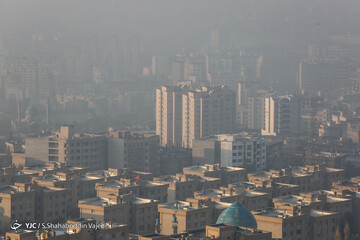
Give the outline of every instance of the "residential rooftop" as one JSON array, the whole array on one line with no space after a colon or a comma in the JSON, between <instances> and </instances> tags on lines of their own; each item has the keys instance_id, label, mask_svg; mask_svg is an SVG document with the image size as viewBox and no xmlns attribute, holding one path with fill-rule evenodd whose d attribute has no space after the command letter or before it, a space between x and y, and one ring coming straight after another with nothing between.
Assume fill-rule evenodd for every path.
<instances>
[{"instance_id":1,"label":"residential rooftop","mask_svg":"<svg viewBox=\"0 0 360 240\"><path fill-rule=\"evenodd\" d=\"M320 217L324 216L337 215L337 213L333 212L323 211L311 209L310 216L313 217Z\"/></svg>"}]
</instances>

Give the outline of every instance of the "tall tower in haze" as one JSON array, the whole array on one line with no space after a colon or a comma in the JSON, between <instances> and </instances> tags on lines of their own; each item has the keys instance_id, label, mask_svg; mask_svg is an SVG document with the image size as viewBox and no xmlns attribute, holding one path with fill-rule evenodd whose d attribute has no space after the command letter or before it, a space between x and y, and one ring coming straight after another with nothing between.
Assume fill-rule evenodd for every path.
<instances>
[{"instance_id":1,"label":"tall tower in haze","mask_svg":"<svg viewBox=\"0 0 360 240\"><path fill-rule=\"evenodd\" d=\"M4 67L5 61L5 55L4 38L3 33L1 31L1 27L0 30L0 78L2 74L5 69L4 70L5 65ZM1 9L1 5L0 3L0 7Z\"/></svg>"},{"instance_id":2,"label":"tall tower in haze","mask_svg":"<svg viewBox=\"0 0 360 240\"><path fill-rule=\"evenodd\" d=\"M211 32L211 39L210 46L213 48L219 48L220 46L219 31L217 30L215 30Z\"/></svg>"},{"instance_id":3,"label":"tall tower in haze","mask_svg":"<svg viewBox=\"0 0 360 240\"><path fill-rule=\"evenodd\" d=\"M183 112L182 104L183 94L189 91L189 87L173 86L163 86L160 88L156 89L156 134L160 136L160 144L163 146L175 146L180 147L182 139L182 110Z\"/></svg>"},{"instance_id":4,"label":"tall tower in haze","mask_svg":"<svg viewBox=\"0 0 360 240\"><path fill-rule=\"evenodd\" d=\"M131 36L126 39L124 53L124 72L125 76L130 78L132 79L136 79L139 75L139 38L136 36Z\"/></svg>"},{"instance_id":5,"label":"tall tower in haze","mask_svg":"<svg viewBox=\"0 0 360 240\"><path fill-rule=\"evenodd\" d=\"M183 95L183 111L182 115L183 120L182 127L183 128L182 135L182 146L186 148L191 148L192 146L193 140L198 139L216 134L229 134L234 133L236 126L236 92L225 86L216 86L212 87L203 87L194 91L190 91L186 94Z\"/></svg>"}]
</instances>

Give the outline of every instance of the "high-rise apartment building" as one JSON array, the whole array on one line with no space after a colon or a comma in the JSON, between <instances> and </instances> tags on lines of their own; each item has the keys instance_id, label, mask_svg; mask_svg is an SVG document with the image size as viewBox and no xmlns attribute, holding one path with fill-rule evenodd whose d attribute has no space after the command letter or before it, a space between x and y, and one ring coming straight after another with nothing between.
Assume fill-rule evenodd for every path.
<instances>
[{"instance_id":1,"label":"high-rise apartment building","mask_svg":"<svg viewBox=\"0 0 360 240\"><path fill-rule=\"evenodd\" d=\"M238 127L243 128L255 130L259 131L265 127L265 99L273 94L271 91L265 91L257 90L257 82L245 81L241 81L238 83L237 96L237 121Z\"/></svg>"},{"instance_id":2,"label":"high-rise apartment building","mask_svg":"<svg viewBox=\"0 0 360 240\"><path fill-rule=\"evenodd\" d=\"M215 31L211 31L211 39L210 46L213 48L218 48L220 47L220 43L219 30L213 30Z\"/></svg>"},{"instance_id":3,"label":"high-rise apartment building","mask_svg":"<svg viewBox=\"0 0 360 240\"><path fill-rule=\"evenodd\" d=\"M141 171L146 172L152 172L155 176L159 171L159 136L152 134L140 134L130 133L130 131L118 131L114 132L110 132L108 140L108 167L120 169L121 168L127 168L131 170Z\"/></svg>"},{"instance_id":4,"label":"high-rise apartment building","mask_svg":"<svg viewBox=\"0 0 360 240\"><path fill-rule=\"evenodd\" d=\"M177 84L180 82L184 82L187 77L185 75L187 71L187 65L186 60L184 57L180 56L176 56L176 57L177 58L173 59L171 67L171 77L172 83L176 85Z\"/></svg>"},{"instance_id":5,"label":"high-rise apartment building","mask_svg":"<svg viewBox=\"0 0 360 240\"><path fill-rule=\"evenodd\" d=\"M306 59L299 63L299 68L298 72L299 80L298 82L300 90L304 90L308 92L315 92L321 91L327 93L337 91L341 89L347 89L351 84L351 73L349 65L341 61L325 59L320 59L316 61L310 59Z\"/></svg>"},{"instance_id":6,"label":"high-rise apartment building","mask_svg":"<svg viewBox=\"0 0 360 240\"><path fill-rule=\"evenodd\" d=\"M124 72L125 76L133 78L137 78L139 74L139 38L136 36L131 36L126 39L124 53Z\"/></svg>"},{"instance_id":7,"label":"high-rise apartment building","mask_svg":"<svg viewBox=\"0 0 360 240\"><path fill-rule=\"evenodd\" d=\"M182 128L182 146L186 148L191 148L194 139L198 139L215 134L233 133L236 128L236 93L228 87L224 86L217 86L215 87L203 87L194 91L190 91L186 94L183 94L183 112L182 117L183 121Z\"/></svg>"},{"instance_id":8,"label":"high-rise apartment building","mask_svg":"<svg viewBox=\"0 0 360 240\"><path fill-rule=\"evenodd\" d=\"M163 86L156 90L156 134L160 136L160 144L163 146L176 146L180 147L182 144L182 113L183 109L182 104L182 95L188 91L188 87L172 86Z\"/></svg>"},{"instance_id":9,"label":"high-rise apartment building","mask_svg":"<svg viewBox=\"0 0 360 240\"><path fill-rule=\"evenodd\" d=\"M263 130L262 128L262 135L270 135L299 134L301 127L301 102L299 98L292 96L280 96L278 97L269 97L265 98L265 125Z\"/></svg>"},{"instance_id":10,"label":"high-rise apartment building","mask_svg":"<svg viewBox=\"0 0 360 240\"><path fill-rule=\"evenodd\" d=\"M232 133L235 131L236 114L236 93L226 86L204 87L190 92L188 87L164 87L156 90L156 134L160 136L160 144L163 146L180 146L191 149L193 140L208 136L215 134Z\"/></svg>"},{"instance_id":11,"label":"high-rise apartment building","mask_svg":"<svg viewBox=\"0 0 360 240\"><path fill-rule=\"evenodd\" d=\"M157 80L167 80L169 73L168 59L166 57L162 56L153 56L152 59L152 64L151 68L152 70L152 74L155 78Z\"/></svg>"}]
</instances>

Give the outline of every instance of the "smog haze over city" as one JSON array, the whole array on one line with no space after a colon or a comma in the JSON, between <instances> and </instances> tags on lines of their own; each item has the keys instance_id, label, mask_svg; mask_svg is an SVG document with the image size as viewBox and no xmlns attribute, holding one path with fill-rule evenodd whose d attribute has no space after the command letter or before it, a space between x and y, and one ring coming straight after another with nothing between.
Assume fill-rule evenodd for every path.
<instances>
[{"instance_id":1,"label":"smog haze over city","mask_svg":"<svg viewBox=\"0 0 360 240\"><path fill-rule=\"evenodd\" d=\"M66 240L71 239L192 240L215 239L252 240L288 239L293 240L360 240L360 80L360 1L356 0L181 0L0 0L0 239L33 239Z\"/></svg>"}]
</instances>

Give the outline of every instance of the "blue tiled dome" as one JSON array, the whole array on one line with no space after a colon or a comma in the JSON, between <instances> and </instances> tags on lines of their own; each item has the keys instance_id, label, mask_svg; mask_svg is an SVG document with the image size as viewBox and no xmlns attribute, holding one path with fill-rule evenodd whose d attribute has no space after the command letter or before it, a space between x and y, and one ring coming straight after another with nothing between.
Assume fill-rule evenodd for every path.
<instances>
[{"instance_id":1,"label":"blue tiled dome","mask_svg":"<svg viewBox=\"0 0 360 240\"><path fill-rule=\"evenodd\" d=\"M226 224L236 226L246 227L253 228L257 228L257 223L253 215L250 211L249 209L248 209L240 203L239 202L235 202L230 206L223 211L219 217L217 221L217 224Z\"/></svg>"}]
</instances>

